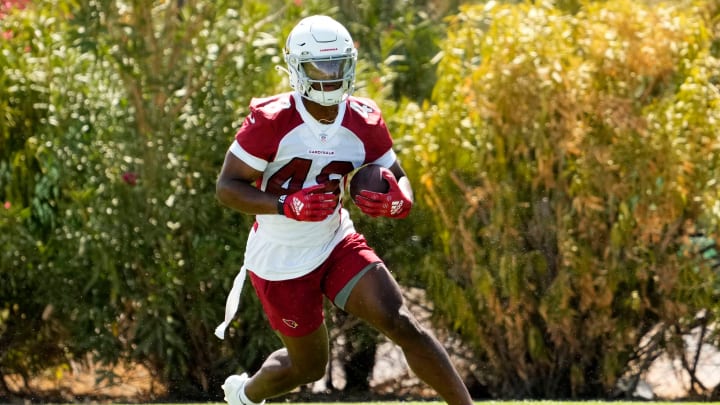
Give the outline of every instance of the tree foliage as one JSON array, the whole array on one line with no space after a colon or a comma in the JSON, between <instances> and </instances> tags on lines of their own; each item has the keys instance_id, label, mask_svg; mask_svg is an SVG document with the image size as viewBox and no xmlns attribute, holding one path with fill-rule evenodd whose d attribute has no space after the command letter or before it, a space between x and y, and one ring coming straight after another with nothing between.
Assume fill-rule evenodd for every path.
<instances>
[{"instance_id":1,"label":"tree foliage","mask_svg":"<svg viewBox=\"0 0 720 405\"><path fill-rule=\"evenodd\" d=\"M288 89L284 76L276 72L284 39L300 17L323 12L347 21L361 52L357 95L376 97L396 138L399 153L416 187L417 208L405 222L373 220L355 213L356 222L401 280L429 290L438 324L459 335L473 351L476 377L497 397L570 397L610 395L620 379L633 379L659 349L678 347L679 337L695 327L709 327L717 314L718 277L696 251L714 246L720 212L716 182L718 170L717 18L716 3L638 5L629 0L489 3L456 9L456 1L349 2L345 1L111 1L42 0L0 16L0 243L0 397L7 393L1 376L14 373L26 377L89 355L109 365L126 360L149 366L176 397L219 398L219 384L228 373L255 369L279 343L267 326L255 296L246 292L225 343L211 336L223 313L224 299L243 258L243 247L252 219L219 207L214 198L215 176L250 99ZM333 337L345 334L347 360L371 356L377 333L334 324ZM343 313L333 315L330 322L346 323ZM717 344L717 336L709 332L705 341Z\"/></svg>"},{"instance_id":2,"label":"tree foliage","mask_svg":"<svg viewBox=\"0 0 720 405\"><path fill-rule=\"evenodd\" d=\"M464 7L450 22L431 103L407 105L397 121L399 129L413 134L403 156L415 177L424 219L434 219L429 231L434 247L422 260L422 277L444 322L461 332L477 354L477 376L499 397L592 397L612 395L622 377L636 380L660 346L682 345L681 336L717 315L718 277L710 262L700 260L691 241L699 231L717 237L720 201L716 182L720 172L720 145L716 131L720 116L720 96L717 85L718 58L713 46L712 8L701 3L648 5L630 0L585 3L574 13L553 7L550 1L509 5L494 3ZM707 339L717 344L717 334Z\"/></svg>"},{"instance_id":3,"label":"tree foliage","mask_svg":"<svg viewBox=\"0 0 720 405\"><path fill-rule=\"evenodd\" d=\"M218 397L221 380L230 373L257 368L264 356L280 344L267 326L254 294L243 294L242 310L223 344L211 334L223 316L224 298L243 259L243 247L252 219L217 206L213 185L226 151L251 99L287 90L285 76L276 72L284 39L300 17L333 10L327 2L248 1L244 3L195 1L176 2L47 0L8 12L0 21L5 40L0 46L0 193L1 284L0 289L0 376L19 373L27 378L47 368L59 368L90 353L97 361L113 364L125 360L147 365L176 397ZM373 74L368 61L360 74L362 84ZM383 86L379 84L367 89L373 93ZM392 16L380 20L391 25Z\"/></svg>"},{"instance_id":4,"label":"tree foliage","mask_svg":"<svg viewBox=\"0 0 720 405\"><path fill-rule=\"evenodd\" d=\"M273 88L282 80L270 66L278 61L277 33L285 25L276 23L297 18L301 9L288 7L273 8L269 2L249 2L240 10L222 2L189 2L180 8L176 2L91 2L82 8L71 2L49 0L7 17L2 24L12 38L3 44L2 128L1 199L9 208L0 211L3 245L3 324L1 374L38 370L90 353L108 364L127 359L148 365L160 375L175 395L196 395L235 369L252 367L275 342L269 330L256 327L259 307L247 294L243 319L258 330L231 336L231 345L221 346L212 336L214 325L220 322L225 295L242 261L242 248L251 219L220 209L214 199L215 176L250 97ZM243 356L229 356L238 346L243 348Z\"/></svg>"}]
</instances>

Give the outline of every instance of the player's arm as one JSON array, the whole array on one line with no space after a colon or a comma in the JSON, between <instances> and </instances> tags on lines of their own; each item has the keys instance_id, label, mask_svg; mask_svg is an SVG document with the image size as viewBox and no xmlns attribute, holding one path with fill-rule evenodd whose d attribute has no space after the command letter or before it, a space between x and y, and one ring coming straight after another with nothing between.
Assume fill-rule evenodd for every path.
<instances>
[{"instance_id":1,"label":"player's arm","mask_svg":"<svg viewBox=\"0 0 720 405\"><path fill-rule=\"evenodd\" d=\"M216 184L216 195L220 203L237 211L249 214L279 214L298 221L320 221L324 220L333 213L338 203L338 196L325 190L326 186L321 184L293 192L292 194L280 196L265 192L257 188L252 184L264 174L253 168L234 155L231 151L228 151L222 168Z\"/></svg>"},{"instance_id":2,"label":"player's arm","mask_svg":"<svg viewBox=\"0 0 720 405\"><path fill-rule=\"evenodd\" d=\"M231 151L227 151L225 158L224 163L216 183L216 196L220 203L237 211L249 214L277 214L277 196L262 191L255 187L253 183L262 176L263 173L253 168L238 158Z\"/></svg>"}]
</instances>

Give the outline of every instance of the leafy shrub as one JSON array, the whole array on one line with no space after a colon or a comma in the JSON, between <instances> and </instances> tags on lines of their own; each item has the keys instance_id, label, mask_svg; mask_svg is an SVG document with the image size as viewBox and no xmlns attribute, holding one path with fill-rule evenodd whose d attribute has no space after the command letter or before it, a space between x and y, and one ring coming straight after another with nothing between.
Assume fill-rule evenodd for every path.
<instances>
[{"instance_id":1,"label":"leafy shrub","mask_svg":"<svg viewBox=\"0 0 720 405\"><path fill-rule=\"evenodd\" d=\"M168 383L172 395L203 395L229 372L257 365L269 348L278 344L269 329L257 329L259 305L250 294L244 294L244 321L222 346L211 334L223 315L224 297L242 261L244 241L251 219L220 208L214 199L214 180L250 97L262 95L282 81L271 66L278 62L276 34L289 23L277 25L281 17L295 20L301 10L289 6L273 10L269 2L251 2L236 10L224 2L200 3L196 9L174 3L135 2L120 10L116 2L92 2L82 9L61 0L41 2L2 21L2 31L12 31L12 39L2 44L2 118L0 173L0 199L12 208L0 210L3 247L2 324L3 355L0 359L1 373L28 373L90 353L107 364L128 359L146 364Z\"/></svg>"},{"instance_id":2,"label":"leafy shrub","mask_svg":"<svg viewBox=\"0 0 720 405\"><path fill-rule=\"evenodd\" d=\"M720 146L716 132L720 100L713 72L717 72L718 61L711 51L710 7L617 1L585 2L574 14L545 4L497 4L466 6L450 22L431 103L408 103L393 123L398 130L413 134L402 155L415 179L422 219L433 219L424 237L434 242L422 262L422 277L434 299L437 317L462 334L477 355L477 376L497 397L593 397L614 395L619 379L643 372L643 351L674 343L697 324L696 314L707 313L704 323L716 317L718 276L710 264L694 258L689 241L698 229L716 237L719 217L716 181L720 168ZM657 339L652 347L644 346L649 333Z\"/></svg>"},{"instance_id":3,"label":"leafy shrub","mask_svg":"<svg viewBox=\"0 0 720 405\"><path fill-rule=\"evenodd\" d=\"M3 243L0 330L3 352L0 361L0 374L20 373L28 377L47 367L63 367L66 362L85 358L87 353L107 365L126 360L145 364L168 386L171 397L217 396L220 382L230 372L256 369L266 354L280 344L267 326L254 295L245 291L240 313L223 344L211 335L222 314L225 296L242 260L245 240L252 218L219 207L213 198L215 177L251 97L259 97L288 89L286 79L273 69L281 60L282 41L300 17L318 12L332 12L326 2L246 2L238 9L230 2L133 2L95 1L80 5L73 1L47 0L2 19L2 31L13 33L2 45L0 124L0 199L8 208L0 208L0 239ZM357 37L367 40L360 73L360 94L378 94L393 82L373 83L375 66L390 70L373 56L396 48L380 48L377 40L358 32ZM374 342L376 335L364 330L358 342ZM396 14L384 17L383 24L391 25ZM428 35L428 24L419 24L422 35Z\"/></svg>"}]
</instances>

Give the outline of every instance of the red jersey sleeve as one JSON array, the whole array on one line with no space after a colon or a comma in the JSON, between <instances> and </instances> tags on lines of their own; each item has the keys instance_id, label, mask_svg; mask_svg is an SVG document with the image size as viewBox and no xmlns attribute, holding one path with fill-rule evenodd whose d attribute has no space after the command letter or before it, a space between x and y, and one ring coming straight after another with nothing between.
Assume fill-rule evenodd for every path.
<instances>
[{"instance_id":1,"label":"red jersey sleeve","mask_svg":"<svg viewBox=\"0 0 720 405\"><path fill-rule=\"evenodd\" d=\"M293 127L301 124L301 119L295 111L292 98L289 93L276 96L252 100L249 107L250 112L236 134L235 139L244 150L253 156L268 162L273 160L281 140Z\"/></svg>"},{"instance_id":2,"label":"red jersey sleeve","mask_svg":"<svg viewBox=\"0 0 720 405\"><path fill-rule=\"evenodd\" d=\"M379 108L375 102L369 99L356 97L351 97L348 104L349 108L344 125L356 134L362 141L365 147L366 154L364 163L373 162L386 153L393 147L393 141L391 135L386 125Z\"/></svg>"}]
</instances>

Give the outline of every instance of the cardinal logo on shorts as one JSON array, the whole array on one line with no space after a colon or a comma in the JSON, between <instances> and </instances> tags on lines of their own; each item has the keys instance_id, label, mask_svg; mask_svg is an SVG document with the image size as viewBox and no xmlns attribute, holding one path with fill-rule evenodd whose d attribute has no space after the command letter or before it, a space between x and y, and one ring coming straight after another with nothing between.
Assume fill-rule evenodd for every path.
<instances>
[{"instance_id":1,"label":"cardinal logo on shorts","mask_svg":"<svg viewBox=\"0 0 720 405\"><path fill-rule=\"evenodd\" d=\"M293 320L283 318L282 320L283 322L284 323L291 328L295 329L296 328L299 326L297 322Z\"/></svg>"}]
</instances>

